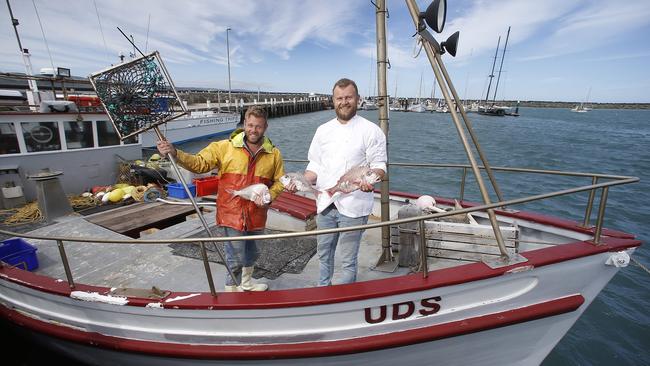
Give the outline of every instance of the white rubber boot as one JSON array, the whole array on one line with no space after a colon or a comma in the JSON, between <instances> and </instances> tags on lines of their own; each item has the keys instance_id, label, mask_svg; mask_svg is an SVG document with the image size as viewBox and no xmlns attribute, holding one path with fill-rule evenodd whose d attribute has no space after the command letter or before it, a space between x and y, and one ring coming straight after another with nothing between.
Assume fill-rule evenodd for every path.
<instances>
[{"instance_id":1,"label":"white rubber boot","mask_svg":"<svg viewBox=\"0 0 650 366\"><path fill-rule=\"evenodd\" d=\"M242 267L242 274L241 289L248 291L266 291L269 287L265 284L254 284L252 281L253 267Z\"/></svg>"},{"instance_id":2,"label":"white rubber boot","mask_svg":"<svg viewBox=\"0 0 650 366\"><path fill-rule=\"evenodd\" d=\"M225 288L225 292L243 292L244 290L239 287L235 285L226 285Z\"/></svg>"}]
</instances>

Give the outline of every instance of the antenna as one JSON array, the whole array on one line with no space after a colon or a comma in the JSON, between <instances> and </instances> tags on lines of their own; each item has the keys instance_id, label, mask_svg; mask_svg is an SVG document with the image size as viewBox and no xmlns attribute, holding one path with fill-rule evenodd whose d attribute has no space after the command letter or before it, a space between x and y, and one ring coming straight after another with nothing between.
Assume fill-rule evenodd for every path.
<instances>
[{"instance_id":1,"label":"antenna","mask_svg":"<svg viewBox=\"0 0 650 366\"><path fill-rule=\"evenodd\" d=\"M134 49L138 51L141 55L142 56L144 57L145 55L135 44L133 40L128 37L118 26L117 28L126 39L133 45Z\"/></svg>"}]
</instances>

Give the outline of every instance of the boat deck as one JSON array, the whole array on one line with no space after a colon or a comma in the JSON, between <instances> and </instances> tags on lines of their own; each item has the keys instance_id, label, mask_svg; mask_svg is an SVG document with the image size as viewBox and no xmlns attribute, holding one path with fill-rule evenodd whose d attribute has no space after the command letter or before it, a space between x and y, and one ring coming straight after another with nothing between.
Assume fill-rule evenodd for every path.
<instances>
[{"instance_id":1,"label":"boat deck","mask_svg":"<svg viewBox=\"0 0 650 366\"><path fill-rule=\"evenodd\" d=\"M166 244L105 244L65 242L65 248L75 282L110 287L149 288L155 286L160 289L175 291L209 291L202 261L182 256L173 255L173 248ZM33 231L29 234L48 236L69 236L97 237L124 240L131 238L90 222L84 218L69 216L57 223ZM398 268L394 274L371 270L381 253L381 229L370 229L364 233L359 256L359 269L358 280L362 281L406 274L410 269ZM256 281L269 284L270 289L282 289L312 287L316 286L318 281L318 260L315 254L300 274L285 273L273 280L262 278ZM55 241L28 239L29 242L38 248L37 253L40 265L36 273L64 280L66 277ZM203 230L200 220L196 218L147 235L145 239L179 238L195 236L202 236ZM217 290L223 289L226 271L223 265L211 262L210 265ZM204 217L212 227L215 221L215 213L205 213Z\"/></svg>"},{"instance_id":2,"label":"boat deck","mask_svg":"<svg viewBox=\"0 0 650 366\"><path fill-rule=\"evenodd\" d=\"M121 288L150 289L154 286L161 290L180 291L210 291L202 260L176 254L180 246L196 244L117 244L63 242L75 283ZM103 226L101 218L107 213L101 213L85 217L73 215L61 218L56 223L33 230L30 234L47 237L75 237L132 240L123 229L122 233ZM553 232L542 232L537 224L503 216L499 219L502 226L511 226L517 221L518 248L520 252L567 242L567 235L577 240L586 240L590 235L558 229ZM386 272L374 269L381 254L381 227L365 230L359 252L358 282L406 275L414 269L404 266L397 267L394 272ZM268 284L271 290L314 287L318 284L319 266L314 244L311 256L300 273L284 273L278 276L267 276L256 280ZM314 228L313 218L303 212L298 215L284 205L268 211L267 229L272 233L282 231L306 231ZM66 278L56 241L28 239L30 243L37 247L40 266L35 272L62 280ZM173 238L206 237L201 221L193 214L184 221L160 230L142 233L141 238L161 240ZM460 249L460 255L449 254L446 245L459 245L441 239L440 247L428 250L430 271L470 263L466 249ZM216 290L223 289L226 270L222 264L211 261L210 266ZM269 243L285 253L292 251L291 246L298 238L276 239ZM202 213L214 236L218 236L215 221L215 212ZM391 198L391 212L395 215L407 199ZM116 210L110 217L120 217L120 211L127 214L138 209L126 206ZM479 233L479 241L461 245L475 248L487 239L483 233ZM487 222L487 218L477 211L473 215L483 227ZM340 262L337 258L333 284L337 284ZM378 215L370 215L370 223L379 221ZM498 254L498 249L492 245L488 254ZM156 210L166 210L161 204L153 204ZM432 228L438 224L427 222L427 231ZM442 253L442 257L431 258L432 251L434 255ZM479 260L483 254L477 253L473 259ZM209 253L210 258L217 258L215 252ZM212 249L212 243L207 243L205 248ZM315 236L306 238L314 242ZM273 253L265 258L274 258ZM391 244L397 244L394 237ZM121 215L126 222L128 217ZM178 206L169 206L179 210ZM512 245L506 245L512 250Z\"/></svg>"}]
</instances>

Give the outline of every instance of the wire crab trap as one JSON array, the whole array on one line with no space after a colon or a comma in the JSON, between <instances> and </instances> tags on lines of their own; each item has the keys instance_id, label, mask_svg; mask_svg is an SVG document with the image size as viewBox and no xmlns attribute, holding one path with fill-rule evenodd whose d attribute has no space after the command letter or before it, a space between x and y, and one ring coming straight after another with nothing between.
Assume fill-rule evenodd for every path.
<instances>
[{"instance_id":1,"label":"wire crab trap","mask_svg":"<svg viewBox=\"0 0 650 366\"><path fill-rule=\"evenodd\" d=\"M158 52L158 50L128 62L91 74L89 78L96 93L103 105L120 139L124 140L172 120L186 114L187 110L180 98Z\"/></svg>"}]
</instances>

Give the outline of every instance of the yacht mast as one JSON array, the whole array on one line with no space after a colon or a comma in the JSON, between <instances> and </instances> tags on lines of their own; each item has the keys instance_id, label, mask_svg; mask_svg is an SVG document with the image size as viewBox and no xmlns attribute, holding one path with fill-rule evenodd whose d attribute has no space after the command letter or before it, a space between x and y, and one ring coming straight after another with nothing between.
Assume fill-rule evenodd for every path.
<instances>
[{"instance_id":1,"label":"yacht mast","mask_svg":"<svg viewBox=\"0 0 650 366\"><path fill-rule=\"evenodd\" d=\"M506 52L506 50L509 38L510 31L511 27L509 26L507 33L507 35L504 46L499 70L496 84L494 92L493 103L494 104L497 95L497 91L499 84L500 78L502 71L503 64Z\"/></svg>"},{"instance_id":2,"label":"yacht mast","mask_svg":"<svg viewBox=\"0 0 650 366\"><path fill-rule=\"evenodd\" d=\"M494 60L491 73L490 73L489 77L490 79L486 95L485 102L485 106L487 107L493 77L494 77L494 71L496 62L498 55L498 51L501 37L499 35L497 46L495 53Z\"/></svg>"}]
</instances>

